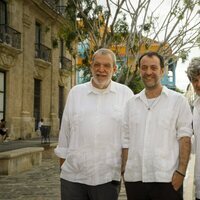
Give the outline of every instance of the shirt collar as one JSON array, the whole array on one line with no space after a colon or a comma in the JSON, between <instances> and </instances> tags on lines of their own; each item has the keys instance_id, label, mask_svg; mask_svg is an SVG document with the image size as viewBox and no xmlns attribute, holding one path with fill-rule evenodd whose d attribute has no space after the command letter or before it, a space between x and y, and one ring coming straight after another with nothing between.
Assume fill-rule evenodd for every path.
<instances>
[{"instance_id":1,"label":"shirt collar","mask_svg":"<svg viewBox=\"0 0 200 200\"><path fill-rule=\"evenodd\" d=\"M195 107L199 107L200 109L200 96L198 96L195 100L193 104Z\"/></svg>"},{"instance_id":2,"label":"shirt collar","mask_svg":"<svg viewBox=\"0 0 200 200\"><path fill-rule=\"evenodd\" d=\"M146 99L145 90L144 88L137 96L136 94L136 98L139 98L145 102L147 98ZM162 89L161 95L165 95L168 96L170 91L169 90L166 86L163 86Z\"/></svg>"},{"instance_id":3,"label":"shirt collar","mask_svg":"<svg viewBox=\"0 0 200 200\"><path fill-rule=\"evenodd\" d=\"M110 84L108 86L103 93L107 93L111 92L116 93L117 89L116 87L116 83L115 82L111 80ZM96 90L95 90L94 86L92 84L92 77L89 83L88 81L88 94L92 93L97 94L101 94Z\"/></svg>"}]
</instances>

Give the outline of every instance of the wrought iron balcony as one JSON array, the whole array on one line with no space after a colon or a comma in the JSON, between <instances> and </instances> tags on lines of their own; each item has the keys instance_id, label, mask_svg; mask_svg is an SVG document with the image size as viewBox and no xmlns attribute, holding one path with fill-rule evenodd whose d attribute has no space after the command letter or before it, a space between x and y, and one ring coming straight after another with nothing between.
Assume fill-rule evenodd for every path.
<instances>
[{"instance_id":1,"label":"wrought iron balcony","mask_svg":"<svg viewBox=\"0 0 200 200\"><path fill-rule=\"evenodd\" d=\"M72 61L67 58L63 56L61 57L60 58L61 67L59 68L64 69L70 71L72 71Z\"/></svg>"},{"instance_id":2,"label":"wrought iron balcony","mask_svg":"<svg viewBox=\"0 0 200 200\"><path fill-rule=\"evenodd\" d=\"M55 0L44 0L42 1L46 4L53 10L60 15L64 16L64 15L66 11L66 6L61 5L63 6L57 4Z\"/></svg>"},{"instance_id":3,"label":"wrought iron balcony","mask_svg":"<svg viewBox=\"0 0 200 200\"><path fill-rule=\"evenodd\" d=\"M39 58L48 62L51 62L51 49L40 43L35 43L35 57L38 58Z\"/></svg>"},{"instance_id":4,"label":"wrought iron balcony","mask_svg":"<svg viewBox=\"0 0 200 200\"><path fill-rule=\"evenodd\" d=\"M12 28L5 24L0 24L0 43L6 43L6 44L18 49L21 49L21 33Z\"/></svg>"}]
</instances>

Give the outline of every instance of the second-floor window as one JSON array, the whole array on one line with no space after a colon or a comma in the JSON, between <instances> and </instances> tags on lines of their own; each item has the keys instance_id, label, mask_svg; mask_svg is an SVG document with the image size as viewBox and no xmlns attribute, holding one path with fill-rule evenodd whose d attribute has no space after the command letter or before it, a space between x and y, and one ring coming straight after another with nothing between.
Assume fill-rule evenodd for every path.
<instances>
[{"instance_id":1,"label":"second-floor window","mask_svg":"<svg viewBox=\"0 0 200 200\"><path fill-rule=\"evenodd\" d=\"M64 55L64 42L62 38L60 41L60 57L63 57Z\"/></svg>"},{"instance_id":2,"label":"second-floor window","mask_svg":"<svg viewBox=\"0 0 200 200\"><path fill-rule=\"evenodd\" d=\"M35 43L40 44L41 42L41 24L37 22L36 21L35 34Z\"/></svg>"},{"instance_id":3,"label":"second-floor window","mask_svg":"<svg viewBox=\"0 0 200 200\"><path fill-rule=\"evenodd\" d=\"M5 0L0 0L0 24L7 24L7 4Z\"/></svg>"},{"instance_id":4,"label":"second-floor window","mask_svg":"<svg viewBox=\"0 0 200 200\"><path fill-rule=\"evenodd\" d=\"M35 27L35 57L46 61L49 62L51 62L51 49L44 45L42 39L42 25L40 23L36 22Z\"/></svg>"},{"instance_id":5,"label":"second-floor window","mask_svg":"<svg viewBox=\"0 0 200 200\"><path fill-rule=\"evenodd\" d=\"M36 21L35 28L35 56L36 58L40 58L40 54L41 44L41 34L42 36L41 28L41 24L37 22Z\"/></svg>"}]
</instances>

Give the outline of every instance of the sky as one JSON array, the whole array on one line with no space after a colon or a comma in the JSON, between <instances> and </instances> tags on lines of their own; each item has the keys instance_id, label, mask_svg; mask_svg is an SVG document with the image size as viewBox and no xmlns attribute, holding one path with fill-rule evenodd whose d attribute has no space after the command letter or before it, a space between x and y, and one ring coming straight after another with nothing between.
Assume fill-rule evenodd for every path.
<instances>
[{"instance_id":1,"label":"sky","mask_svg":"<svg viewBox=\"0 0 200 200\"><path fill-rule=\"evenodd\" d=\"M198 48L193 48L189 54L188 60L183 63L182 62L180 59L177 63L176 72L176 85L180 90L185 91L186 91L187 86L189 83L189 81L185 72L189 64L190 60L194 57L200 56L200 49ZM159 17L164 19L167 12L168 13L170 9L170 3L168 3L172 1L166 0L165 0L161 6L156 12L160 13L159 14ZM162 1L163 0L153 0L155 1L151 1L150 8L151 12L152 11L160 4L158 3ZM98 0L98 1L101 5L105 5L105 0ZM137 1L139 0L136 0L134 5L137 5ZM116 2L118 1L114 0L112 0ZM113 6L110 7L113 9ZM162 11L162 12L159 11L163 10ZM170 24L173 25L173 23Z\"/></svg>"},{"instance_id":2,"label":"sky","mask_svg":"<svg viewBox=\"0 0 200 200\"><path fill-rule=\"evenodd\" d=\"M189 63L193 57L200 57L200 50L199 48L196 48L192 49L188 59L185 63L183 63L179 60L177 64L176 71L176 86L183 91L186 91L187 86L189 83L189 81L185 72L186 71L189 64Z\"/></svg>"}]
</instances>

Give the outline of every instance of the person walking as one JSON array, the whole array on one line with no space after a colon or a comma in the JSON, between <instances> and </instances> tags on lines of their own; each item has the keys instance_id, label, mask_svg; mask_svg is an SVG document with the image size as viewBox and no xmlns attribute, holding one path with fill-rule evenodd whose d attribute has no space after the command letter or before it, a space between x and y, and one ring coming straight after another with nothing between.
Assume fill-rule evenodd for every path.
<instances>
[{"instance_id":1,"label":"person walking","mask_svg":"<svg viewBox=\"0 0 200 200\"><path fill-rule=\"evenodd\" d=\"M95 52L92 58L91 67L92 78L90 82L78 85L72 88L69 93L63 115L58 145L55 150L56 155L60 157L61 169L61 199L64 200L68 199L85 200L117 200L118 196L121 176L122 149L121 132L122 119L125 103L133 96L133 92L126 86L115 82L111 80L113 74L116 70L116 56L110 49L101 48Z\"/></svg>"},{"instance_id":2,"label":"person walking","mask_svg":"<svg viewBox=\"0 0 200 200\"><path fill-rule=\"evenodd\" d=\"M178 200L182 199L182 192L181 190L186 171L191 149L191 143L190 138L192 135L192 116L188 102L184 96L167 88L161 84L161 79L164 73L164 60L162 56L155 52L147 52L139 57L139 67L140 75L145 87L146 88L129 100L126 106L125 110L123 128L123 148L127 148L126 152L128 157L124 175L125 185L128 200Z\"/></svg>"},{"instance_id":3,"label":"person walking","mask_svg":"<svg viewBox=\"0 0 200 200\"><path fill-rule=\"evenodd\" d=\"M37 130L38 136L42 136L41 132L41 128L44 124L44 121L42 117L38 123L38 129Z\"/></svg>"},{"instance_id":4,"label":"person walking","mask_svg":"<svg viewBox=\"0 0 200 200\"><path fill-rule=\"evenodd\" d=\"M193 107L194 105L193 112L193 125L195 140L194 145L195 143L195 192L196 190L195 194L196 200L200 200L200 57L197 57L192 59L188 67L186 72L189 79L192 84L197 97L194 102Z\"/></svg>"}]
</instances>

